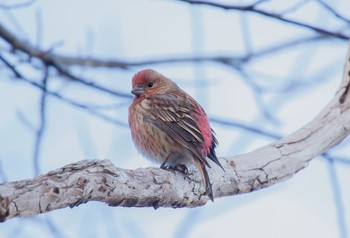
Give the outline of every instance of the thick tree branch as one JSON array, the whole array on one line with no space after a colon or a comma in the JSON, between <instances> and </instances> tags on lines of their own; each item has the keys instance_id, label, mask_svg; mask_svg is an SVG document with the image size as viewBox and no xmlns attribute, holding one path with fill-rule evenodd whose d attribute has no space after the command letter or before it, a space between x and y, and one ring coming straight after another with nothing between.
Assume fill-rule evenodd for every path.
<instances>
[{"instance_id":1,"label":"thick tree branch","mask_svg":"<svg viewBox=\"0 0 350 238\"><path fill-rule=\"evenodd\" d=\"M7 183L0 185L0 221L16 217L33 215L67 207L73 207L91 201L100 201L112 206L141 207L194 207L203 205L208 201L208 197L204 195L204 190L200 177L197 172L192 171L187 175L154 168L150 168L131 170L117 168L108 160L81 161L64 167L32 179ZM350 76L350 48L346 60L343 79L339 89L333 99L320 113L315 119L294 133L278 141L246 154L224 158L219 158L227 173L214 166L209 171L213 186L215 198L249 192L273 185L289 178L308 165L309 161L321 154L340 142L350 134L350 98L349 94Z\"/></svg>"}]
</instances>

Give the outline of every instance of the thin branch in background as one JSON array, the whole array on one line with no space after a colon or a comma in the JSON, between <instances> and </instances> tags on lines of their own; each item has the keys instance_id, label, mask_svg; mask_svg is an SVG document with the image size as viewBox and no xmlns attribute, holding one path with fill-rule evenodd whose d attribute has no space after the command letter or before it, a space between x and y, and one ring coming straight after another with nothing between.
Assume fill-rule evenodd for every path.
<instances>
[{"instance_id":1,"label":"thin branch in background","mask_svg":"<svg viewBox=\"0 0 350 238\"><path fill-rule=\"evenodd\" d=\"M262 4L266 2L269 2L271 0L259 0L255 2L250 5L250 6L255 7Z\"/></svg>"},{"instance_id":2,"label":"thin branch in background","mask_svg":"<svg viewBox=\"0 0 350 238\"><path fill-rule=\"evenodd\" d=\"M253 94L255 101L255 102L258 106L258 109L263 116L269 120L276 124L278 123L278 120L270 113L268 108L263 99L263 91L262 87L255 83L255 82L252 76L242 68L242 69L238 71L239 75L241 76L240 78L244 79L243 82L247 84L254 92Z\"/></svg>"},{"instance_id":3,"label":"thin branch in background","mask_svg":"<svg viewBox=\"0 0 350 238\"><path fill-rule=\"evenodd\" d=\"M349 24L350 24L350 19L349 19L344 16L343 16L337 11L328 4L322 0L315 0L318 4L324 8L329 12L339 19Z\"/></svg>"},{"instance_id":4,"label":"thin branch in background","mask_svg":"<svg viewBox=\"0 0 350 238\"><path fill-rule=\"evenodd\" d=\"M193 232L198 224L200 224L201 218L201 216L203 212L203 210L199 209L191 209L193 210L189 210L187 214L183 217L181 223L180 221L172 236L174 238L183 237L181 238L191 237L192 232Z\"/></svg>"},{"instance_id":5,"label":"thin branch in background","mask_svg":"<svg viewBox=\"0 0 350 238\"><path fill-rule=\"evenodd\" d=\"M312 36L304 37L285 42L258 50L250 54L238 56L227 55L201 56L172 56L165 58L155 58L147 60L131 61L119 60L115 59L107 60L91 57L74 57L59 55L55 55L55 61L60 63L61 65L70 66L85 66L94 67L117 68L121 68L122 65L125 68L144 66L164 64L187 63L210 62L222 64L230 67L236 68L249 61L253 58L264 57L268 56L270 54L277 53L283 50L286 50L302 44L312 43L320 41L328 40L327 36L321 35Z\"/></svg>"},{"instance_id":6,"label":"thin branch in background","mask_svg":"<svg viewBox=\"0 0 350 238\"><path fill-rule=\"evenodd\" d=\"M18 33L16 34L20 34L22 38L27 39L31 38L30 37L28 33L24 27L23 28L17 17L14 11L3 10L2 13L3 15L7 17L9 22L11 23L11 27ZM0 29L1 27L1 22L0 24Z\"/></svg>"},{"instance_id":7,"label":"thin branch in background","mask_svg":"<svg viewBox=\"0 0 350 238\"><path fill-rule=\"evenodd\" d=\"M326 152L322 155L328 162L329 176L330 178L333 191L333 195L334 203L336 209L338 225L339 229L340 238L348 238L348 234L346 220L346 216L344 212L345 210L344 204L342 200L342 197L340 185L337 174L334 162L331 158Z\"/></svg>"},{"instance_id":8,"label":"thin branch in background","mask_svg":"<svg viewBox=\"0 0 350 238\"><path fill-rule=\"evenodd\" d=\"M298 10L310 1L311 0L300 0L300 1L296 3L292 6L287 9L284 10L279 13L280 15L284 15L292 13Z\"/></svg>"},{"instance_id":9,"label":"thin branch in background","mask_svg":"<svg viewBox=\"0 0 350 238\"><path fill-rule=\"evenodd\" d=\"M128 107L130 105L130 101L124 101L124 102L109 104L100 104L84 103L85 107L94 110L115 110L119 108Z\"/></svg>"},{"instance_id":10,"label":"thin branch in background","mask_svg":"<svg viewBox=\"0 0 350 238\"><path fill-rule=\"evenodd\" d=\"M264 16L268 18L272 18L272 19L286 23L313 31L319 34L324 35L330 36L346 41L350 38L350 36L336 31L327 30L320 27L301 22L287 18L280 14L276 13L272 13L264 10L258 9L253 5L245 5L247 6L239 5L227 4L215 2L196 0L180 0L180 2L183 2L196 5L205 5L209 6L223 9L228 10L232 10L245 11L253 13Z\"/></svg>"},{"instance_id":11,"label":"thin branch in background","mask_svg":"<svg viewBox=\"0 0 350 238\"><path fill-rule=\"evenodd\" d=\"M52 53L52 49L46 51L36 48L25 42L19 39L3 26L0 23L0 36L11 45L12 48L19 50L31 57L37 58L45 64L52 66L63 76L74 81L112 95L119 97L131 98L131 95L127 93L115 91L74 75L67 69L63 66L107 67L126 68L137 66L141 66L157 64L182 63L187 62L206 62L206 61L219 63L227 66L235 70L239 71L242 64L246 63L251 60L284 50L288 49L300 44L309 43L326 39L327 37L320 35L293 40L276 45L242 56L226 56L222 55L216 56L190 56L174 57L136 61L138 62L115 60L104 60L96 58L87 57L72 57L54 54ZM11 51L13 55L16 51Z\"/></svg>"},{"instance_id":12,"label":"thin branch in background","mask_svg":"<svg viewBox=\"0 0 350 238\"><path fill-rule=\"evenodd\" d=\"M331 160L337 163L342 164L348 166L350 166L350 160L345 158L337 157L332 157L334 156L330 157Z\"/></svg>"},{"instance_id":13,"label":"thin branch in background","mask_svg":"<svg viewBox=\"0 0 350 238\"><path fill-rule=\"evenodd\" d=\"M326 83L328 81L333 80L334 69L337 65L337 59L335 62L324 66L319 70L314 72L310 75L299 77L295 75L290 76L286 77L277 76L270 73L267 73L263 71L250 69L245 72L255 78L254 84L259 86L257 87L264 93L275 93L282 94L294 92L298 93L298 90L304 90L309 88L316 87L322 83ZM263 84L259 82L265 82L269 84ZM260 81L255 83L258 79ZM283 84L278 84L281 82Z\"/></svg>"},{"instance_id":14,"label":"thin branch in background","mask_svg":"<svg viewBox=\"0 0 350 238\"><path fill-rule=\"evenodd\" d=\"M35 124L34 126L33 123L30 122L24 113L21 112L23 111L17 110L16 113L16 115L20 122L32 132L35 132L36 130Z\"/></svg>"},{"instance_id":15,"label":"thin branch in background","mask_svg":"<svg viewBox=\"0 0 350 238\"><path fill-rule=\"evenodd\" d=\"M49 75L49 71L48 67L44 65L44 73L42 81L42 88L40 100L39 121L39 126L36 132L36 136L34 150L33 158L34 176L38 176L41 172L40 167L40 153L42 145L43 137L44 132L46 127L46 107L47 91L47 87Z\"/></svg>"},{"instance_id":16,"label":"thin branch in background","mask_svg":"<svg viewBox=\"0 0 350 238\"><path fill-rule=\"evenodd\" d=\"M215 56L172 56L168 58L162 58L136 61L114 60L107 60L91 57L73 57L62 55L52 53L52 49L45 51L30 45L29 43L19 39L0 23L0 35L13 49L21 51L31 57L37 58L45 63L45 64L54 66L64 76L89 86L95 87L96 85L93 83L88 82L72 74L62 66L83 66L94 67L117 68L126 69L131 67L135 67L148 65L176 63L213 62L220 63L232 67L238 67L242 64L250 60L254 57L260 57L296 46L300 44L310 43L316 41L325 40L328 38L323 35L319 35L301 38L260 50L248 55L236 56L223 55ZM105 88L98 88L101 90L115 95L124 97L125 94L118 92L112 92ZM16 52L13 51L10 53L14 54Z\"/></svg>"},{"instance_id":17,"label":"thin branch in background","mask_svg":"<svg viewBox=\"0 0 350 238\"><path fill-rule=\"evenodd\" d=\"M93 109L88 107L88 105L83 104L68 98L56 92L48 90L43 88L42 85L34 81L30 80L26 78L10 63L2 56L0 54L0 60L4 62L4 63L8 68L15 76L17 78L33 86L38 89L43 90L41 91L45 90L47 94L69 105L82 109L90 114L106 121L115 125L124 127L128 126L127 123L123 122L100 113Z\"/></svg>"},{"instance_id":18,"label":"thin branch in background","mask_svg":"<svg viewBox=\"0 0 350 238\"><path fill-rule=\"evenodd\" d=\"M294 49L296 46L301 45L308 44L328 40L328 37L321 35L316 35L318 36L303 37L290 40L279 44L275 43L270 47L267 47L256 51L249 55L245 56L246 60L246 61L251 58L265 57L270 55L273 54L280 53L280 52L285 50Z\"/></svg>"},{"instance_id":19,"label":"thin branch in background","mask_svg":"<svg viewBox=\"0 0 350 238\"><path fill-rule=\"evenodd\" d=\"M249 20L249 16L246 16L248 15L242 13L242 14L239 15L240 19L240 30L242 34L242 40L245 51L246 53L247 51L247 55L252 55L253 53L252 42L253 38L251 37L250 30L250 26L248 22Z\"/></svg>"},{"instance_id":20,"label":"thin branch in background","mask_svg":"<svg viewBox=\"0 0 350 238\"><path fill-rule=\"evenodd\" d=\"M33 217L30 219L26 219L26 223L23 224L23 226L19 226L18 229L14 229L13 235L11 232L9 237L14 237L12 238L19 237L28 237L24 235L23 234L23 233L27 234L27 229L33 226L33 224L37 225L43 228L46 226L47 230L42 229L41 231L46 234L45 235L44 237L50 237L61 238L68 237L64 232L64 230L57 227L56 222L54 222L49 214L44 214L38 217Z\"/></svg>"},{"instance_id":21,"label":"thin branch in background","mask_svg":"<svg viewBox=\"0 0 350 238\"><path fill-rule=\"evenodd\" d=\"M68 98L56 92L47 90L46 91L47 94L56 98L65 103L74 107L82 109L84 111L105 121L113 124L117 126L121 126L124 127L128 126L128 124L124 122L108 116L99 112L92 108L89 108L89 105L84 104ZM23 81L41 90L44 90L41 85L33 81L29 80L25 78L22 78Z\"/></svg>"},{"instance_id":22,"label":"thin branch in background","mask_svg":"<svg viewBox=\"0 0 350 238\"><path fill-rule=\"evenodd\" d=\"M16 78L22 78L22 76L9 61L7 61L0 53L0 59L10 70L11 71L12 71Z\"/></svg>"},{"instance_id":23,"label":"thin branch in background","mask_svg":"<svg viewBox=\"0 0 350 238\"><path fill-rule=\"evenodd\" d=\"M126 127L127 123L123 122L100 113L84 104L75 101L67 98L55 92L49 91L41 85L24 77L15 67L15 66L10 63L4 57L0 55L0 59L12 72L15 76L17 78L32 85L46 93L66 103L79 108L83 109L90 114L95 116L108 122L120 126ZM36 156L37 152L34 152L34 157ZM129 98L131 98L131 95L128 95ZM36 166L33 167L37 168ZM37 151L37 149L34 150ZM34 170L37 171L37 169Z\"/></svg>"},{"instance_id":24,"label":"thin branch in background","mask_svg":"<svg viewBox=\"0 0 350 238\"><path fill-rule=\"evenodd\" d=\"M53 237L60 238L68 237L65 235L61 233L63 233L62 229L59 229L56 224L56 222L53 222L51 218L49 217L51 216L46 215L44 218L44 222L48 228L51 233Z\"/></svg>"},{"instance_id":25,"label":"thin branch in background","mask_svg":"<svg viewBox=\"0 0 350 238\"><path fill-rule=\"evenodd\" d=\"M83 79L75 75L74 75L66 69L65 69L61 66L58 64L54 62L52 62L51 65L63 76L73 80L74 82L78 82L86 86L92 87L105 93L107 93L113 96L128 98L132 98L132 95L129 93L119 92L99 85L94 82Z\"/></svg>"},{"instance_id":26,"label":"thin branch in background","mask_svg":"<svg viewBox=\"0 0 350 238\"><path fill-rule=\"evenodd\" d=\"M4 171L2 166L2 162L0 158L0 177L1 183L7 183L8 180L6 175Z\"/></svg>"},{"instance_id":27,"label":"thin branch in background","mask_svg":"<svg viewBox=\"0 0 350 238\"><path fill-rule=\"evenodd\" d=\"M27 230L32 228L34 223L34 225L36 225L41 226L39 227L44 228L45 225L47 229L42 229L41 230L44 234L45 233L44 237L49 237L62 238L67 237L63 230L58 228L56 224L52 220L48 214L45 214L39 217L32 217L31 219L27 219L23 220L20 226L16 226L12 231L7 233L8 237L15 238L19 237L20 238L24 237L28 237L28 232ZM51 236L48 235L50 234Z\"/></svg>"},{"instance_id":28,"label":"thin branch in background","mask_svg":"<svg viewBox=\"0 0 350 238\"><path fill-rule=\"evenodd\" d=\"M262 130L263 129L253 127L231 119L230 120L219 118L213 117L211 117L209 118L212 123L220 124L220 125L232 127L241 129L267 137L272 138L270 139L275 139L277 140L282 138L282 136L281 135L266 131Z\"/></svg>"},{"instance_id":29,"label":"thin branch in background","mask_svg":"<svg viewBox=\"0 0 350 238\"><path fill-rule=\"evenodd\" d=\"M49 69L47 65L43 65L43 70L42 86L43 90L41 91L41 95L39 103L39 125L36 131L35 136L35 142L33 156L33 162L34 176L38 176L41 172L40 165L40 154L42 150L43 135L45 131L46 125L46 111L47 91L49 76ZM36 42L38 48L41 45L43 28L42 23L42 18L40 10L36 10L36 23L37 27L36 32Z\"/></svg>"},{"instance_id":30,"label":"thin branch in background","mask_svg":"<svg viewBox=\"0 0 350 238\"><path fill-rule=\"evenodd\" d=\"M73 74L67 69L66 69L59 63L62 59L58 55L54 54L49 51L43 51L31 45L27 42L25 42L19 39L8 30L0 23L0 35L3 39L9 43L13 50L19 50L26 54L30 57L34 57L38 59L47 66L51 66L54 68L63 76L73 80L74 81L101 91L110 94L114 96L121 97L131 98L131 95L129 93L119 92L99 85L93 82L90 82L79 77Z\"/></svg>"},{"instance_id":31,"label":"thin branch in background","mask_svg":"<svg viewBox=\"0 0 350 238\"><path fill-rule=\"evenodd\" d=\"M90 108L88 104L81 103L74 100L68 98L56 92L47 90L46 92L47 94L56 98L65 103L74 107L79 108L88 113L107 122L111 123L117 126L121 126L124 127L128 126L128 124L124 122L108 116L97 111L93 108ZM43 88L37 83L33 81L26 79L23 80L41 90L43 90Z\"/></svg>"},{"instance_id":32,"label":"thin branch in background","mask_svg":"<svg viewBox=\"0 0 350 238\"><path fill-rule=\"evenodd\" d=\"M236 69L242 66L241 65L259 57L265 57L271 54L278 53L284 50L290 49L298 45L304 44L308 44L321 41L327 40L327 37L320 35L315 36L305 37L296 39L286 42L261 49L256 51L249 54L238 56L233 56L229 54L225 55L203 56L172 56L165 58L156 58L148 60L131 61L111 60L104 60L96 58L90 57L74 57L64 56L60 55L56 60L62 65L69 66L84 66L97 67L118 68L120 64L129 67L134 67L165 64L186 63L210 62L222 64L231 68ZM72 76L68 75L68 77L79 81L79 79L75 79Z\"/></svg>"},{"instance_id":33,"label":"thin branch in background","mask_svg":"<svg viewBox=\"0 0 350 238\"><path fill-rule=\"evenodd\" d=\"M325 67L321 70L310 76L298 78L293 76L287 78L274 75L259 71L255 70L250 70L250 73L261 80L267 79L265 80L272 83L265 86L260 86L261 90L265 93L272 92L276 93L283 94L287 92L297 92L297 90L311 88L312 86L316 86L320 84L320 83L324 83L332 79L331 77L327 77L329 73L333 66L334 65L330 65ZM276 83L273 83L273 79L277 82L285 81L285 83L281 85L276 85ZM325 71L325 73L321 74L322 71Z\"/></svg>"},{"instance_id":34,"label":"thin branch in background","mask_svg":"<svg viewBox=\"0 0 350 238\"><path fill-rule=\"evenodd\" d=\"M13 227L10 232L7 233L8 237L15 238L22 238L26 236L27 235L28 235L25 231L28 221L30 222L34 220L35 218L33 219L27 219L27 221L22 223L21 224L21 225Z\"/></svg>"},{"instance_id":35,"label":"thin branch in background","mask_svg":"<svg viewBox=\"0 0 350 238\"><path fill-rule=\"evenodd\" d=\"M23 3L9 4L0 4L0 8L1 8L5 10L13 10L22 8L26 8L30 6L36 2L36 0L29 0L31 1L21 2Z\"/></svg>"},{"instance_id":36,"label":"thin branch in background","mask_svg":"<svg viewBox=\"0 0 350 238\"><path fill-rule=\"evenodd\" d=\"M282 135L278 134L258 128L251 126L245 124L232 119L228 119L213 117L209 117L211 123L214 123L219 125L231 127L245 130L246 131L270 138L276 140L282 139ZM350 166L350 160L345 158L330 156L329 153L323 153L320 158L330 160L335 163L340 164L347 166Z\"/></svg>"},{"instance_id":37,"label":"thin branch in background","mask_svg":"<svg viewBox=\"0 0 350 238\"><path fill-rule=\"evenodd\" d=\"M42 45L43 35L43 28L42 13L40 9L37 9L36 12L35 16L36 18L36 37L35 41L36 43L36 47L40 47Z\"/></svg>"}]
</instances>

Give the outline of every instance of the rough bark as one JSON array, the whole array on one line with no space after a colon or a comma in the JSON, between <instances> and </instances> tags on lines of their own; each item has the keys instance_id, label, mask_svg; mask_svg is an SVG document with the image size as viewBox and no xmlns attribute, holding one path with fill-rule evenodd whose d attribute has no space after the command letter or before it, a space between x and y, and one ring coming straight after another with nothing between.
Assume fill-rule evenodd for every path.
<instances>
[{"instance_id":1,"label":"rough bark","mask_svg":"<svg viewBox=\"0 0 350 238\"><path fill-rule=\"evenodd\" d=\"M134 170L129 170L115 167L109 160L86 160L68 165L35 178L0 185L0 222L15 217L35 215L66 207L73 207L91 201L97 201L104 202L111 206L140 207L194 207L206 204L208 197L203 195L205 191L198 173L190 169L189 175L184 175L178 172L167 171L156 168L142 168ZM350 134L350 98L349 93L350 81L350 61L349 48L345 64L343 79L339 88L331 102L309 123L292 134L280 140L265 146L249 153L220 159L226 172L215 166L209 171L213 186L213 191L216 198L249 192L263 188L285 180L289 178L308 165L309 161L321 154L340 142Z\"/></svg>"}]
</instances>

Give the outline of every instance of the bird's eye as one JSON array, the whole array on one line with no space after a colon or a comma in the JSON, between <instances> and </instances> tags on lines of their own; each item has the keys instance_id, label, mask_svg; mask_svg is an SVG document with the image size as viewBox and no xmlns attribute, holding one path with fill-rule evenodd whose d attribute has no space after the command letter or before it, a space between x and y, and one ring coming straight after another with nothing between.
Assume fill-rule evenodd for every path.
<instances>
[{"instance_id":1,"label":"bird's eye","mask_svg":"<svg viewBox=\"0 0 350 238\"><path fill-rule=\"evenodd\" d=\"M153 83L151 82L146 85L150 88L153 87Z\"/></svg>"}]
</instances>

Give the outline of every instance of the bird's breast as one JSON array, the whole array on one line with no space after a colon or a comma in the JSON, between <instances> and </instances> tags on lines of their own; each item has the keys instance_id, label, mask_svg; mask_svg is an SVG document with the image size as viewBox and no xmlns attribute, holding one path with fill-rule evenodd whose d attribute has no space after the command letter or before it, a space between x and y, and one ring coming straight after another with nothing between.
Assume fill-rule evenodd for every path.
<instances>
[{"instance_id":1,"label":"bird's breast","mask_svg":"<svg viewBox=\"0 0 350 238\"><path fill-rule=\"evenodd\" d=\"M148 159L154 162L158 163L162 163L164 159L168 157L171 152L172 143L169 139L167 135L154 124L148 114L147 107L150 105L146 102L141 102L129 108L129 124L131 131L131 135L136 148L141 153Z\"/></svg>"}]
</instances>

